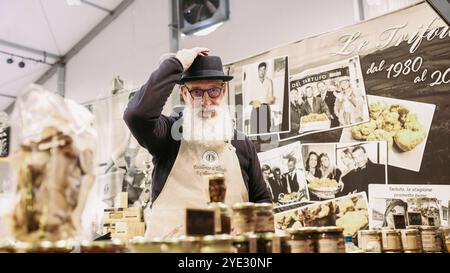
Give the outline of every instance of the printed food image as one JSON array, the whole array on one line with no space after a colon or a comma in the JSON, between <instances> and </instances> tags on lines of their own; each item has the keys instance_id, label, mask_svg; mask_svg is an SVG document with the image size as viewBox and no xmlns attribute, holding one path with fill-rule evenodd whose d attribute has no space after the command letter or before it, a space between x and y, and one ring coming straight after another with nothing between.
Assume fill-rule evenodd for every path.
<instances>
[{"instance_id":1,"label":"printed food image","mask_svg":"<svg viewBox=\"0 0 450 273\"><path fill-rule=\"evenodd\" d=\"M394 144L402 151L411 151L418 145L424 141L426 137L426 133L421 123L418 121L417 114L412 112L410 109L400 104L388 105L383 99L369 104L370 121L366 123L352 127L351 132L353 138L357 140L374 141L378 141L383 140L387 141L389 148L392 148Z\"/></svg>"},{"instance_id":2,"label":"printed food image","mask_svg":"<svg viewBox=\"0 0 450 273\"><path fill-rule=\"evenodd\" d=\"M279 199L278 199L280 203L287 203L291 202L296 201L298 200L300 195L299 194L298 192L294 192L292 193L282 193L279 195Z\"/></svg>"},{"instance_id":3,"label":"printed food image","mask_svg":"<svg viewBox=\"0 0 450 273\"><path fill-rule=\"evenodd\" d=\"M290 228L307 227L336 226L344 228L344 234L355 235L357 231L365 228L368 224L368 208L366 199L361 193L341 198L322 202L302 207L289 211L279 213L275 215L276 228L282 230Z\"/></svg>"},{"instance_id":4,"label":"printed food image","mask_svg":"<svg viewBox=\"0 0 450 273\"><path fill-rule=\"evenodd\" d=\"M310 182L309 187L314 189L327 188L337 188L338 186L338 184L336 180L335 179L323 178L315 178Z\"/></svg>"},{"instance_id":5,"label":"printed food image","mask_svg":"<svg viewBox=\"0 0 450 273\"><path fill-rule=\"evenodd\" d=\"M321 114L311 113L311 114L304 116L301 117L301 123L315 122L322 121L328 121L328 116L327 118L326 114Z\"/></svg>"}]
</instances>

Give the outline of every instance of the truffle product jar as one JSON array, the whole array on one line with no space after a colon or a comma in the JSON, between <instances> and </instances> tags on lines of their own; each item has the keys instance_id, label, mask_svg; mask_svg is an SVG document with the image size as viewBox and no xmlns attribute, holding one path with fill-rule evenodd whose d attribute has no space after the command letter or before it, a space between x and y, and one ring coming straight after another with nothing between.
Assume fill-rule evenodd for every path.
<instances>
[{"instance_id":1,"label":"truffle product jar","mask_svg":"<svg viewBox=\"0 0 450 273\"><path fill-rule=\"evenodd\" d=\"M433 226L421 226L420 229L422 244L423 252L441 252L441 248L442 244L439 233L438 228Z\"/></svg>"},{"instance_id":2,"label":"truffle product jar","mask_svg":"<svg viewBox=\"0 0 450 273\"><path fill-rule=\"evenodd\" d=\"M402 251L401 236L399 231L394 229L383 229L382 232L382 251L384 252L388 252L392 253L394 252L398 252L398 253Z\"/></svg>"},{"instance_id":3,"label":"truffle product jar","mask_svg":"<svg viewBox=\"0 0 450 273\"><path fill-rule=\"evenodd\" d=\"M202 241L201 253L236 253L236 249L237 248L233 247L232 241L232 237L230 235L224 234L220 234L222 235L209 235L204 237Z\"/></svg>"},{"instance_id":4,"label":"truffle product jar","mask_svg":"<svg viewBox=\"0 0 450 273\"><path fill-rule=\"evenodd\" d=\"M248 234L241 234L234 236L233 235L232 243L235 248L237 253L257 253L257 244L256 237L255 235L251 233L246 233Z\"/></svg>"},{"instance_id":5,"label":"truffle product jar","mask_svg":"<svg viewBox=\"0 0 450 273\"><path fill-rule=\"evenodd\" d=\"M345 253L345 242L343 232L343 228L335 227L324 227L316 229L315 235L317 240L316 243L316 249L317 253Z\"/></svg>"},{"instance_id":6,"label":"truffle product jar","mask_svg":"<svg viewBox=\"0 0 450 273\"><path fill-rule=\"evenodd\" d=\"M225 201L226 193L226 189L225 178L223 174L218 174L209 177L209 192L210 202L219 202L224 203Z\"/></svg>"},{"instance_id":7,"label":"truffle product jar","mask_svg":"<svg viewBox=\"0 0 450 273\"><path fill-rule=\"evenodd\" d=\"M291 253L314 253L316 252L315 248L316 244L316 229L312 228L300 228L298 229L289 229L286 231L290 236L290 240L289 242Z\"/></svg>"},{"instance_id":8,"label":"truffle product jar","mask_svg":"<svg viewBox=\"0 0 450 273\"><path fill-rule=\"evenodd\" d=\"M358 245L364 252L379 253L382 251L382 243L381 232L378 230L360 230L358 233Z\"/></svg>"},{"instance_id":9,"label":"truffle product jar","mask_svg":"<svg viewBox=\"0 0 450 273\"><path fill-rule=\"evenodd\" d=\"M257 248L257 253L273 253L273 240L274 234L271 232L267 232L265 233L258 233L256 234Z\"/></svg>"},{"instance_id":10,"label":"truffle product jar","mask_svg":"<svg viewBox=\"0 0 450 273\"><path fill-rule=\"evenodd\" d=\"M291 253L290 240L290 235L284 233L282 234L275 234L273 240L273 253Z\"/></svg>"},{"instance_id":11,"label":"truffle product jar","mask_svg":"<svg viewBox=\"0 0 450 273\"><path fill-rule=\"evenodd\" d=\"M241 234L255 231L256 226L255 203L245 202L247 203L238 203L233 205L232 208L233 212L231 220L232 234Z\"/></svg>"},{"instance_id":12,"label":"truffle product jar","mask_svg":"<svg viewBox=\"0 0 450 273\"><path fill-rule=\"evenodd\" d=\"M401 235L403 251L406 253L413 253L422 252L422 243L419 229L415 228L406 228L408 229L401 230Z\"/></svg>"},{"instance_id":13,"label":"truffle product jar","mask_svg":"<svg viewBox=\"0 0 450 273\"><path fill-rule=\"evenodd\" d=\"M274 228L275 224L274 223L274 219L273 204L269 203L258 203L260 204L255 204L255 218L256 216L255 222L256 220L255 227L255 232L275 232Z\"/></svg>"},{"instance_id":14,"label":"truffle product jar","mask_svg":"<svg viewBox=\"0 0 450 273\"><path fill-rule=\"evenodd\" d=\"M202 239L204 239L200 236L184 236L180 238L182 251L184 253L200 253L201 248L202 244Z\"/></svg>"},{"instance_id":15,"label":"truffle product jar","mask_svg":"<svg viewBox=\"0 0 450 273\"><path fill-rule=\"evenodd\" d=\"M216 223L216 227L215 233L218 234L230 234L231 232L231 216L229 211L229 207L226 204L222 203L209 203L207 208L213 209L216 211L216 215L215 219Z\"/></svg>"}]
</instances>

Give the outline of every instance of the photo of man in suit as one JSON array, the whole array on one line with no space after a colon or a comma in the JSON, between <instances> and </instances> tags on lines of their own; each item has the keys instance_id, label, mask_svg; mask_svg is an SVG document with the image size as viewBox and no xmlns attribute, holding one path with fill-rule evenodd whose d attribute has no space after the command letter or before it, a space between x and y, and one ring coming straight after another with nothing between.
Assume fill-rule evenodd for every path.
<instances>
[{"instance_id":1,"label":"photo of man in suit","mask_svg":"<svg viewBox=\"0 0 450 273\"><path fill-rule=\"evenodd\" d=\"M299 190L299 186L297 178L296 165L297 161L295 157L290 157L289 156L287 166L288 164L288 172L287 172L282 176L283 186L286 190L286 193L298 192Z\"/></svg>"},{"instance_id":2,"label":"photo of man in suit","mask_svg":"<svg viewBox=\"0 0 450 273\"><path fill-rule=\"evenodd\" d=\"M386 166L381 164L373 163L368 157L366 149L362 146L356 146L352 151L352 156L355 162L357 168L351 171L341 178L344 185L342 194L345 195L352 193L365 191L368 195L368 184L386 184Z\"/></svg>"},{"instance_id":3,"label":"photo of man in suit","mask_svg":"<svg viewBox=\"0 0 450 273\"><path fill-rule=\"evenodd\" d=\"M301 107L301 115L304 116L314 113L317 114L326 114L328 118L329 117L331 116L330 111L328 107L324 101L319 97L321 96L315 97L314 96L314 91L313 87L310 85L305 88L305 90L306 98L304 102Z\"/></svg>"}]
</instances>

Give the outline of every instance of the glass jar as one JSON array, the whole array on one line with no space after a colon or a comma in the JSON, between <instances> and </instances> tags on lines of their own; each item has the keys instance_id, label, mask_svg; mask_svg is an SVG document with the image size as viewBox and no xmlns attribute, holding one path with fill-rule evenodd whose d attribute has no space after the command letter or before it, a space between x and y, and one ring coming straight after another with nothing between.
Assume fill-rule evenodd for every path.
<instances>
[{"instance_id":1,"label":"glass jar","mask_svg":"<svg viewBox=\"0 0 450 273\"><path fill-rule=\"evenodd\" d=\"M315 232L317 240L316 243L316 249L317 253L345 253L345 242L343 232L344 228L334 227L324 227L318 228Z\"/></svg>"},{"instance_id":2,"label":"glass jar","mask_svg":"<svg viewBox=\"0 0 450 273\"><path fill-rule=\"evenodd\" d=\"M43 241L38 243L34 243L16 244L21 248L22 248L20 252L33 253L69 253L75 250L76 245L75 241L71 240L62 240L58 241Z\"/></svg>"},{"instance_id":3,"label":"glass jar","mask_svg":"<svg viewBox=\"0 0 450 273\"><path fill-rule=\"evenodd\" d=\"M207 208L214 209L216 213L215 228L216 226L215 234L230 234L231 232L231 218L229 210L229 208L226 204L222 203L209 203Z\"/></svg>"},{"instance_id":4,"label":"glass jar","mask_svg":"<svg viewBox=\"0 0 450 273\"><path fill-rule=\"evenodd\" d=\"M258 233L256 234L257 248L257 253L273 253L273 240L274 234L271 232L267 232L265 233Z\"/></svg>"},{"instance_id":5,"label":"glass jar","mask_svg":"<svg viewBox=\"0 0 450 273\"><path fill-rule=\"evenodd\" d=\"M180 240L176 238L172 238L172 239L162 241L162 247L161 245L162 252L167 253L182 253L182 244Z\"/></svg>"},{"instance_id":6,"label":"glass jar","mask_svg":"<svg viewBox=\"0 0 450 273\"><path fill-rule=\"evenodd\" d=\"M116 239L112 239L111 241L91 241L93 242L83 241L80 245L80 253L122 253L126 252L125 244L121 241Z\"/></svg>"},{"instance_id":7,"label":"glass jar","mask_svg":"<svg viewBox=\"0 0 450 273\"><path fill-rule=\"evenodd\" d=\"M437 252L441 252L441 248L442 244L439 235L438 228L433 226L421 226L420 229L421 237L423 252L433 253Z\"/></svg>"},{"instance_id":8,"label":"glass jar","mask_svg":"<svg viewBox=\"0 0 450 273\"><path fill-rule=\"evenodd\" d=\"M225 178L223 174L218 174L209 177L209 190L210 202L217 202L224 203L225 201L226 193L226 189Z\"/></svg>"},{"instance_id":9,"label":"glass jar","mask_svg":"<svg viewBox=\"0 0 450 273\"><path fill-rule=\"evenodd\" d=\"M450 253L450 236L446 236L445 239L445 244L447 253Z\"/></svg>"},{"instance_id":10,"label":"glass jar","mask_svg":"<svg viewBox=\"0 0 450 273\"><path fill-rule=\"evenodd\" d=\"M291 253L291 249L289 241L290 241L290 235L287 234L283 232L282 234L275 234L273 240L273 253Z\"/></svg>"},{"instance_id":11,"label":"glass jar","mask_svg":"<svg viewBox=\"0 0 450 273\"><path fill-rule=\"evenodd\" d=\"M401 230L401 235L403 250L406 253L415 253L422 252L422 243L419 229L411 227L407 227L407 229Z\"/></svg>"},{"instance_id":12,"label":"glass jar","mask_svg":"<svg viewBox=\"0 0 450 273\"><path fill-rule=\"evenodd\" d=\"M444 252L449 253L450 253L449 246L450 248L450 227L441 227L440 230L442 232L440 232L442 240L442 248Z\"/></svg>"},{"instance_id":13,"label":"glass jar","mask_svg":"<svg viewBox=\"0 0 450 273\"><path fill-rule=\"evenodd\" d=\"M381 231L377 230L360 230L358 233L358 247L364 251L364 252L375 253L380 253L382 250L382 244Z\"/></svg>"},{"instance_id":14,"label":"glass jar","mask_svg":"<svg viewBox=\"0 0 450 273\"><path fill-rule=\"evenodd\" d=\"M238 203L233 205L232 208L233 212L231 220L232 230L232 234L241 234L255 231L256 226L255 203L245 202L247 203Z\"/></svg>"},{"instance_id":15,"label":"glass jar","mask_svg":"<svg viewBox=\"0 0 450 273\"><path fill-rule=\"evenodd\" d=\"M150 241L147 241L144 237L138 236L140 237L135 237L131 240L129 244L129 248L132 253L161 253L163 252L162 248L163 242L161 239L156 238Z\"/></svg>"},{"instance_id":16,"label":"glass jar","mask_svg":"<svg viewBox=\"0 0 450 273\"><path fill-rule=\"evenodd\" d=\"M236 253L236 249L233 247L232 242L232 238L230 235L222 234L220 235L210 235L203 237L201 251L199 252L204 253Z\"/></svg>"},{"instance_id":17,"label":"glass jar","mask_svg":"<svg viewBox=\"0 0 450 273\"><path fill-rule=\"evenodd\" d=\"M395 253L399 253L402 251L401 236L399 231L394 229L390 229L388 228L386 229L382 229L382 248L383 252Z\"/></svg>"},{"instance_id":18,"label":"glass jar","mask_svg":"<svg viewBox=\"0 0 450 273\"><path fill-rule=\"evenodd\" d=\"M200 236L184 236L179 238L181 242L182 252L185 253L200 253L202 244L201 245L202 241L203 238Z\"/></svg>"},{"instance_id":19,"label":"glass jar","mask_svg":"<svg viewBox=\"0 0 450 273\"><path fill-rule=\"evenodd\" d=\"M301 228L297 229L289 229L285 231L290 235L290 239L289 243L291 251L291 253L314 253L316 252L315 247L316 246L315 229L313 228Z\"/></svg>"},{"instance_id":20,"label":"glass jar","mask_svg":"<svg viewBox=\"0 0 450 273\"><path fill-rule=\"evenodd\" d=\"M260 204L255 204L255 218L256 216L255 232L274 232L275 230L274 215L273 208L273 204L271 203L258 203Z\"/></svg>"},{"instance_id":21,"label":"glass jar","mask_svg":"<svg viewBox=\"0 0 450 273\"><path fill-rule=\"evenodd\" d=\"M233 245L236 249L237 253L257 253L257 244L256 235L253 233L247 233L245 234L241 234L234 236L233 235L232 242L233 240Z\"/></svg>"}]
</instances>

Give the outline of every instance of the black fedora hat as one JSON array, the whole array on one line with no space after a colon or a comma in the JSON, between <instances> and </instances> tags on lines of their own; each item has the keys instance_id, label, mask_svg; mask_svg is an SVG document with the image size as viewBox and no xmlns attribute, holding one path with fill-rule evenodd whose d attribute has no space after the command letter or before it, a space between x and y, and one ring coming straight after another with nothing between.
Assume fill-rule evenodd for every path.
<instances>
[{"instance_id":1,"label":"black fedora hat","mask_svg":"<svg viewBox=\"0 0 450 273\"><path fill-rule=\"evenodd\" d=\"M184 72L181 79L176 83L183 84L190 81L205 80L217 80L230 81L234 77L225 75L223 71L223 66L220 57L216 56L197 56L192 64L187 71Z\"/></svg>"}]
</instances>

